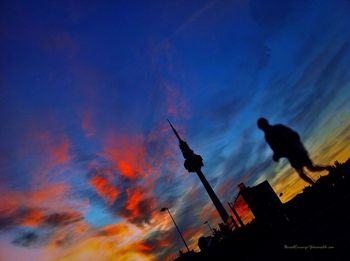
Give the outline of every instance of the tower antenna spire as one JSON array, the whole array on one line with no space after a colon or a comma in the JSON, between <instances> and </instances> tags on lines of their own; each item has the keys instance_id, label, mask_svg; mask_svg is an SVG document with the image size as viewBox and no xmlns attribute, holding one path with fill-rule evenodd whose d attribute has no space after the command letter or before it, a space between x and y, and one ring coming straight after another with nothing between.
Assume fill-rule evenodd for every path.
<instances>
[{"instance_id":1,"label":"tower antenna spire","mask_svg":"<svg viewBox=\"0 0 350 261\"><path fill-rule=\"evenodd\" d=\"M184 166L188 172L192 172L197 173L200 180L204 186L209 196L217 210L224 223L228 222L229 217L225 209L215 193L200 168L204 166L202 157L194 153L194 152L184 140L182 140L178 133L169 120L168 121L174 133L179 141L179 146L185 160L184 162Z\"/></svg>"},{"instance_id":2,"label":"tower antenna spire","mask_svg":"<svg viewBox=\"0 0 350 261\"><path fill-rule=\"evenodd\" d=\"M173 131L180 143L182 142L180 141L183 141L176 130L171 123L169 119L167 119L167 120L171 127Z\"/></svg>"}]
</instances>

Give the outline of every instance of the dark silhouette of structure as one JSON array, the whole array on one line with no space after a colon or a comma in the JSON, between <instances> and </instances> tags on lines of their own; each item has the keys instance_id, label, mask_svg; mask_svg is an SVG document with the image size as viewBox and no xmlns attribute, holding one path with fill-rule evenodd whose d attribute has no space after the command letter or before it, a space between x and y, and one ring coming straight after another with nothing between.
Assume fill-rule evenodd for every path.
<instances>
[{"instance_id":1,"label":"dark silhouette of structure","mask_svg":"<svg viewBox=\"0 0 350 261\"><path fill-rule=\"evenodd\" d=\"M259 118L257 122L258 127L265 133L265 139L273 151L273 160L277 162L280 158L284 157L288 159L291 165L297 172L302 179L312 185L315 183L311 178L307 176L303 169L304 166L309 170L313 172L317 171L330 170L330 166L314 165L309 156L307 151L303 145L297 132L281 124L274 125L270 125L267 119L263 118Z\"/></svg>"},{"instance_id":2,"label":"dark silhouette of structure","mask_svg":"<svg viewBox=\"0 0 350 261\"><path fill-rule=\"evenodd\" d=\"M306 187L302 192L286 203L282 204L270 185L265 181L253 187L246 187L243 183L239 185L240 190L238 194L244 198L255 217L253 221L234 230L228 231L226 226L221 225L219 230L215 229L213 235L208 237L201 236L198 240L198 244L200 251L178 257L175 261L198 260L301 260L347 260L349 243L350 226L348 221L350 217L350 158L343 164L336 162L330 169L329 174L318 179L312 187Z\"/></svg>"},{"instance_id":3,"label":"dark silhouette of structure","mask_svg":"<svg viewBox=\"0 0 350 261\"><path fill-rule=\"evenodd\" d=\"M185 160L184 165L188 172L195 172L198 176L205 188L208 194L216 208L220 216L224 223L229 222L229 216L226 211L222 204L215 193L207 180L201 170L201 167L204 166L202 156L195 154L185 141L182 140L177 132L168 119L168 121L173 131L179 142L179 146Z\"/></svg>"},{"instance_id":4,"label":"dark silhouette of structure","mask_svg":"<svg viewBox=\"0 0 350 261\"><path fill-rule=\"evenodd\" d=\"M283 212L282 202L280 200L267 180L253 187L247 187L242 183L238 185L239 189L238 196L242 196L244 200L253 214L255 218L267 225L273 225L285 221L285 216Z\"/></svg>"},{"instance_id":5,"label":"dark silhouette of structure","mask_svg":"<svg viewBox=\"0 0 350 261\"><path fill-rule=\"evenodd\" d=\"M199 252L189 251L181 254L175 261L198 260L284 260L305 260L330 260L343 260L344 251L348 253L350 229L349 221L350 217L350 158L344 163L335 162L334 166L321 166L313 164L297 133L284 125L270 125L266 119L260 118L257 123L259 128L264 131L266 140L273 151L273 160L277 161L282 157L287 158L292 167L296 169L301 178L313 185L307 187L300 193L286 203L282 203L267 180L252 187L247 186L243 183L239 184L239 190L234 202L242 198L244 202L244 207L239 209L240 213L244 210L249 210L251 220L247 222L246 215L243 223L235 208L235 204L228 204L237 221L233 217L229 216L202 172L203 161L201 156L194 153L187 143L181 139L174 127L169 123L175 135L179 141L179 145L185 160L184 165L189 172L196 172L202 182L215 206L223 222L219 224L219 229L213 227L212 235L207 237L203 236L198 239ZM328 175L321 177L315 182L303 172L303 166L312 171L328 170Z\"/></svg>"}]
</instances>

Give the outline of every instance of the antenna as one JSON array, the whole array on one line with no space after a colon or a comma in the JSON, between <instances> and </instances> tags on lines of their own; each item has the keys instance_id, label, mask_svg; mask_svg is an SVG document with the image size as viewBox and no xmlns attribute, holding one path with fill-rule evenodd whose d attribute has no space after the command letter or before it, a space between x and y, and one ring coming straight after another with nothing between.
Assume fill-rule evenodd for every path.
<instances>
[{"instance_id":1,"label":"antenna","mask_svg":"<svg viewBox=\"0 0 350 261\"><path fill-rule=\"evenodd\" d=\"M179 141L179 142L183 141L180 137L178 133L169 120L168 118L167 120L169 123L174 133Z\"/></svg>"}]
</instances>

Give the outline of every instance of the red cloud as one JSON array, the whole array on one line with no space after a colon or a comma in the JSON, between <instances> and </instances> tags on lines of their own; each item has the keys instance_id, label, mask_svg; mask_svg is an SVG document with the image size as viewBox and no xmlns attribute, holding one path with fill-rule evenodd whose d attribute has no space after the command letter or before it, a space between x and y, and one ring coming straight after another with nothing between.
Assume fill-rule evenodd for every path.
<instances>
[{"instance_id":1,"label":"red cloud","mask_svg":"<svg viewBox=\"0 0 350 261\"><path fill-rule=\"evenodd\" d=\"M115 187L115 186L110 183L109 180L101 176L95 176L90 179L90 184L95 187L96 190L99 195L105 199L108 203L109 204L113 204L117 198L119 194L119 192Z\"/></svg>"},{"instance_id":2,"label":"red cloud","mask_svg":"<svg viewBox=\"0 0 350 261\"><path fill-rule=\"evenodd\" d=\"M141 226L145 223L149 223L152 218L153 218L154 214L154 210L156 207L156 201L154 197L145 191L140 188L142 187L137 187L133 188L126 189L127 199L122 208L119 209L118 212L119 215L125 217L128 221L137 225Z\"/></svg>"},{"instance_id":3,"label":"red cloud","mask_svg":"<svg viewBox=\"0 0 350 261\"><path fill-rule=\"evenodd\" d=\"M125 205L125 208L130 211L131 215L134 217L136 217L140 215L139 203L141 202L142 198L142 194L140 190L136 189L135 191L127 190L128 198L128 199Z\"/></svg>"},{"instance_id":4,"label":"red cloud","mask_svg":"<svg viewBox=\"0 0 350 261\"><path fill-rule=\"evenodd\" d=\"M122 160L118 162L117 163L117 167L121 173L125 176L130 178L134 178L136 176L135 172L136 173L133 169L132 165L129 163Z\"/></svg>"},{"instance_id":5,"label":"red cloud","mask_svg":"<svg viewBox=\"0 0 350 261\"><path fill-rule=\"evenodd\" d=\"M28 209L22 218L19 222L23 225L25 226L38 227L43 221L45 217L45 213L43 211L35 209L30 209L29 211Z\"/></svg>"},{"instance_id":6,"label":"red cloud","mask_svg":"<svg viewBox=\"0 0 350 261\"><path fill-rule=\"evenodd\" d=\"M173 173L179 165L174 163L179 152L176 144L176 140L170 140L172 132L165 120L162 124L151 130L147 136L131 134L117 134L107 135L106 140L106 145L99 155L108 160L111 165L107 166L109 173L118 173L121 177L122 184L127 184L127 188L121 188L120 192L123 196L119 198L126 200L117 206L113 205L112 208L113 212L125 218L130 222L139 226L150 222L155 215L154 211L156 208L156 199L153 194L155 185L160 174L165 172ZM95 164L99 165L98 161L90 164L94 169L101 169ZM110 178L115 178L113 174L107 176ZM105 177L106 173L101 175ZM167 157L166 161L162 160Z\"/></svg>"},{"instance_id":7,"label":"red cloud","mask_svg":"<svg viewBox=\"0 0 350 261\"><path fill-rule=\"evenodd\" d=\"M114 163L115 168L118 170L121 175L127 178L133 179L146 176L151 167L145 160L145 155L144 140L141 136L131 137L118 137L114 135L109 138L108 146L104 149L103 154L104 156Z\"/></svg>"}]
</instances>

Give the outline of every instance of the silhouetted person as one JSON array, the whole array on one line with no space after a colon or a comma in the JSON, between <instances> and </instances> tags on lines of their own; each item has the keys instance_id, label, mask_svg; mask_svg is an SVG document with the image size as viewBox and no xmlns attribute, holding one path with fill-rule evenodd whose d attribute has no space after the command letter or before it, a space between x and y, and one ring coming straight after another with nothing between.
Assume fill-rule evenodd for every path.
<instances>
[{"instance_id":1,"label":"silhouetted person","mask_svg":"<svg viewBox=\"0 0 350 261\"><path fill-rule=\"evenodd\" d=\"M302 179L312 185L315 184L313 180L304 173L303 167L305 167L309 170L313 172L317 171L330 170L331 166L322 166L313 164L309 156L307 151L304 147L297 132L281 124L274 125L270 125L268 121L264 118L259 118L257 122L258 127L265 133L265 139L273 151L273 160L277 162L280 158L284 157L288 159L291 165L297 172Z\"/></svg>"}]
</instances>

